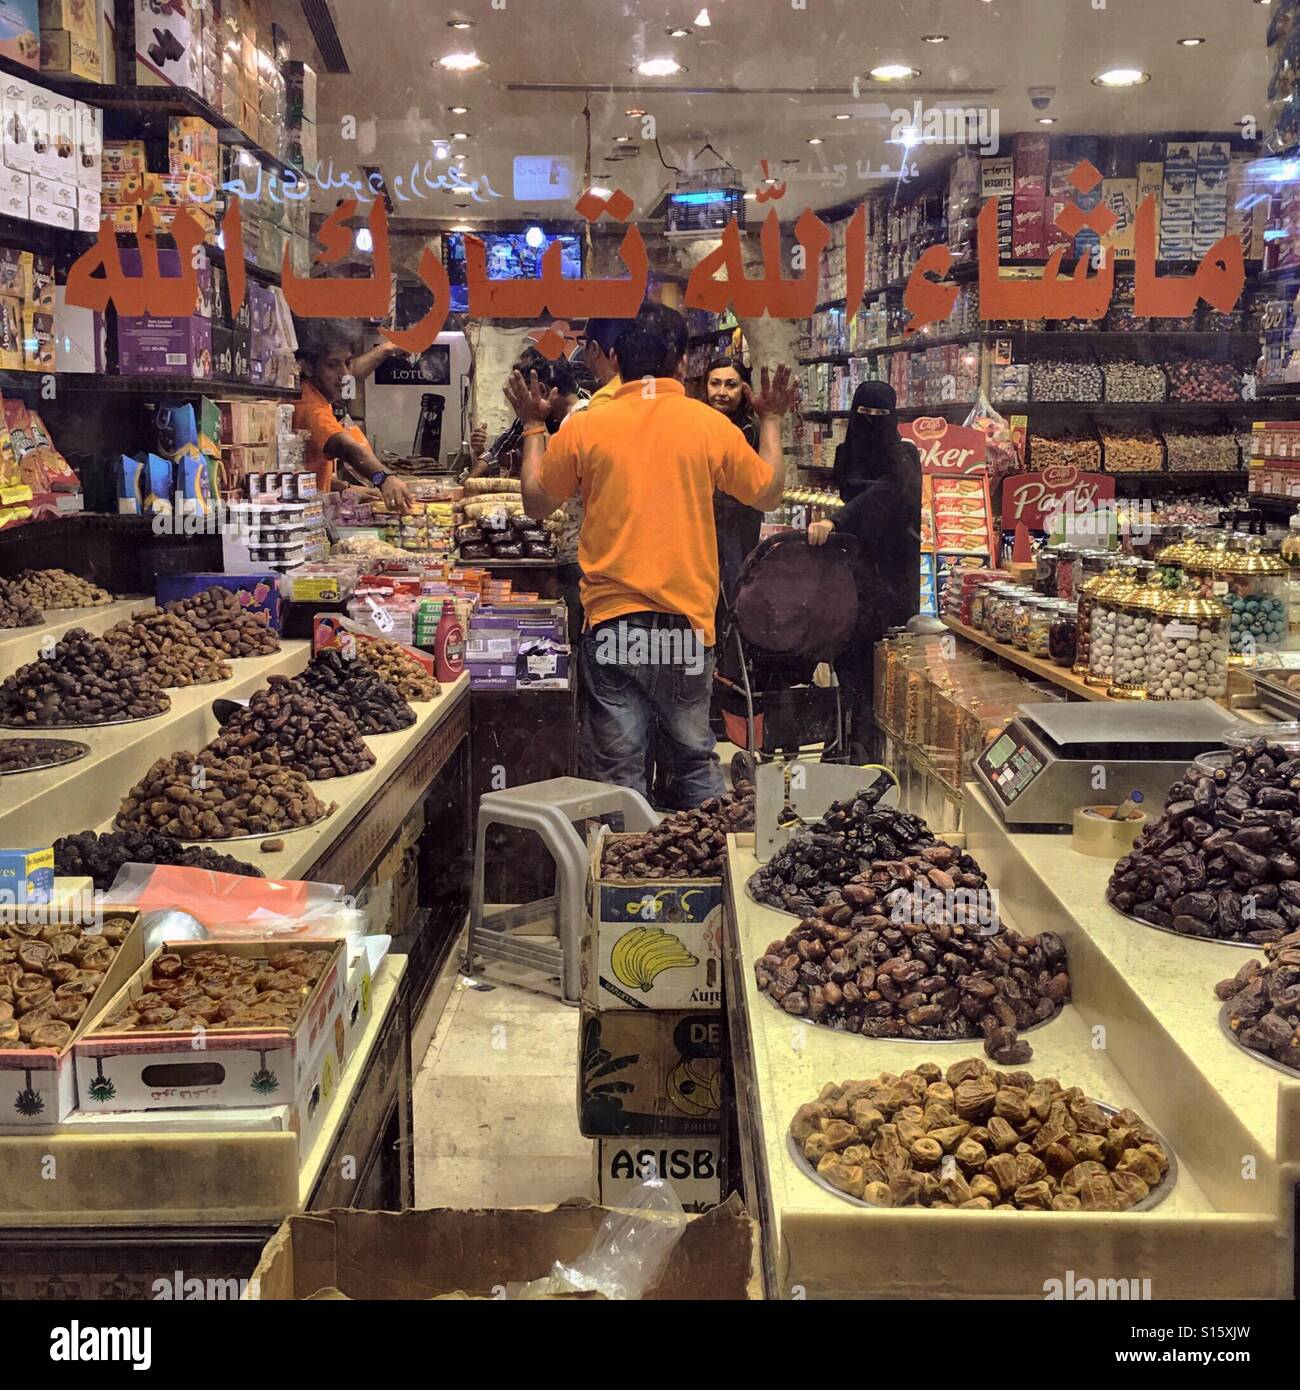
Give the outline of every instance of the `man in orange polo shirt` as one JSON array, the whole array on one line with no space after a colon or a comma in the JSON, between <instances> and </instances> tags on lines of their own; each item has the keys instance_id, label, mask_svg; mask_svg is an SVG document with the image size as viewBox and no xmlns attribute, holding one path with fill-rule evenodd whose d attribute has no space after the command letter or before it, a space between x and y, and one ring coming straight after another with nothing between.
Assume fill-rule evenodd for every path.
<instances>
[{"instance_id":1,"label":"man in orange polo shirt","mask_svg":"<svg viewBox=\"0 0 1300 1390\"><path fill-rule=\"evenodd\" d=\"M621 385L607 405L573 417L548 441L544 423L552 402L539 385L513 373L505 392L523 424L522 496L527 514L540 520L578 491L586 505L579 550L586 629L581 640L582 671L588 694L589 729L584 745L587 776L645 792L646 750L654 731L656 761L665 773L669 797L680 807L693 807L724 789L709 722L719 571L712 499L715 489L766 512L779 504L785 485L780 420L793 404L795 389L788 366L780 366L771 378L765 368L753 406L761 424L757 453L728 419L702 402L687 398L680 378L687 342L686 324L679 314L660 308L642 316L617 340Z\"/></svg>"},{"instance_id":2,"label":"man in orange polo shirt","mask_svg":"<svg viewBox=\"0 0 1300 1390\"><path fill-rule=\"evenodd\" d=\"M354 357L347 343L327 340L298 352L303 365L303 383L300 398L293 411L293 429L309 433L305 463L316 473L319 493L331 491L337 465L344 476L363 487L378 489L390 511L405 513L410 505L408 489L400 479L383 468L361 429L352 422L343 405L343 383L349 376L358 381L371 373L384 358L399 354L401 350L388 343Z\"/></svg>"}]
</instances>

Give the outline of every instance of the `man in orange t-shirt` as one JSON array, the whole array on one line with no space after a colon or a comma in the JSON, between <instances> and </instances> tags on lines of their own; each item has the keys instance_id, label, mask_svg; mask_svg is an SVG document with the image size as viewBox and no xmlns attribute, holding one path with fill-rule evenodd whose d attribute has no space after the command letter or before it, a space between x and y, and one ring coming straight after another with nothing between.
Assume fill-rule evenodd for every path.
<instances>
[{"instance_id":1,"label":"man in orange t-shirt","mask_svg":"<svg viewBox=\"0 0 1300 1390\"><path fill-rule=\"evenodd\" d=\"M578 547L586 625L581 644L582 673L588 696L589 729L583 747L589 777L645 792L646 752L652 732L668 795L679 807L693 807L724 789L709 722L719 573L713 502L715 489L766 512L779 504L785 483L780 419L793 405L795 391L788 367L780 366L770 381L766 369L752 405L760 421L758 452L723 414L687 397L679 377L688 338L682 316L659 307L642 315L617 341L622 384L607 405L573 416L548 443L544 423L552 402L539 385L513 373L505 392L524 426L521 488L526 512L539 520L580 491L586 509Z\"/></svg>"},{"instance_id":2,"label":"man in orange t-shirt","mask_svg":"<svg viewBox=\"0 0 1300 1390\"><path fill-rule=\"evenodd\" d=\"M307 466L316 472L318 491L325 494L333 487L336 463L361 487L379 490L389 510L404 514L409 508L409 494L405 483L383 468L361 429L353 423L343 408L343 383L349 375L356 381L371 373L381 360L403 351L388 343L354 357L348 346L340 342L325 342L314 348L302 349L299 354L304 369L302 391L293 413L293 429L309 433L306 455Z\"/></svg>"}]
</instances>

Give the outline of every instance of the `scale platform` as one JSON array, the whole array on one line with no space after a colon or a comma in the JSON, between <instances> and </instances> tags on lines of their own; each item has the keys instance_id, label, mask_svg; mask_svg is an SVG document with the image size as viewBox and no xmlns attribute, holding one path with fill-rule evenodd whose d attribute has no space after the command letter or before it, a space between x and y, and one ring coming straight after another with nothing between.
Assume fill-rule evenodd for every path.
<instances>
[{"instance_id":1,"label":"scale platform","mask_svg":"<svg viewBox=\"0 0 1300 1390\"><path fill-rule=\"evenodd\" d=\"M1115 805L1136 792L1151 816L1160 812L1167 792L1197 754L1222 746L1226 734L1248 727L1210 699L1193 701L1114 703L1058 702L1023 705L1005 732L980 755L975 764L976 779L990 797L1006 824L1025 830L1071 830L1074 809L1088 805Z\"/></svg>"}]
</instances>

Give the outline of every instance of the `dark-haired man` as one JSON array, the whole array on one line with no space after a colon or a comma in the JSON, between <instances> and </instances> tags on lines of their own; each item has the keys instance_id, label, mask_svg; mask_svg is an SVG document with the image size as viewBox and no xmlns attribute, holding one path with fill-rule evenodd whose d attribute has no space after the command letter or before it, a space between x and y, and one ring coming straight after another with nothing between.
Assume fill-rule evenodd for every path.
<instances>
[{"instance_id":1,"label":"dark-haired man","mask_svg":"<svg viewBox=\"0 0 1300 1390\"><path fill-rule=\"evenodd\" d=\"M680 379L688 335L681 315L657 305L618 336L617 351L622 384L608 404L573 417L547 444L545 424L554 402L540 384L513 373L505 391L523 426L522 495L527 514L541 518L578 490L586 507L580 542L582 597L587 626L582 639L582 666L588 694L587 775L645 792L646 751L653 730L656 755L675 805L691 807L722 791L723 781L708 720L713 666L714 618L719 582L712 495L716 489L765 511L779 504L785 483L780 421L796 394L788 366L764 373L752 404L760 422L757 453L723 414L687 397Z\"/></svg>"},{"instance_id":2,"label":"dark-haired man","mask_svg":"<svg viewBox=\"0 0 1300 1390\"><path fill-rule=\"evenodd\" d=\"M546 432L554 433L579 403L579 396L576 375L567 361L551 361L530 347L515 364L511 371L536 376L543 389L549 392L551 407L545 423ZM519 475L521 455L519 445L522 426L517 419L495 439L490 448L484 448L485 437L479 436L471 441L474 462L468 472L467 477L514 477Z\"/></svg>"}]
</instances>

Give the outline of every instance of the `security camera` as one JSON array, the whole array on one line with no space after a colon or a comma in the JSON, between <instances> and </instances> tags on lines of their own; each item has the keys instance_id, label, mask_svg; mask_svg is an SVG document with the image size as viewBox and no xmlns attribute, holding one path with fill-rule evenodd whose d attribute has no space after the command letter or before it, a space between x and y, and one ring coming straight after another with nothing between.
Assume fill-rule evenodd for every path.
<instances>
[{"instance_id":1,"label":"security camera","mask_svg":"<svg viewBox=\"0 0 1300 1390\"><path fill-rule=\"evenodd\" d=\"M1028 90L1028 95L1032 105L1037 110L1047 110L1055 95L1056 89L1051 86L1030 86Z\"/></svg>"}]
</instances>

